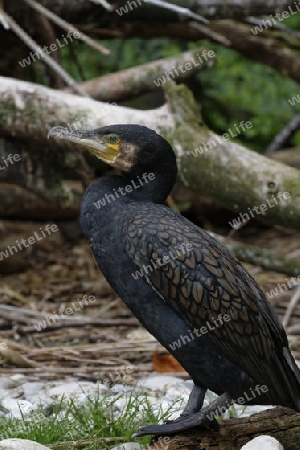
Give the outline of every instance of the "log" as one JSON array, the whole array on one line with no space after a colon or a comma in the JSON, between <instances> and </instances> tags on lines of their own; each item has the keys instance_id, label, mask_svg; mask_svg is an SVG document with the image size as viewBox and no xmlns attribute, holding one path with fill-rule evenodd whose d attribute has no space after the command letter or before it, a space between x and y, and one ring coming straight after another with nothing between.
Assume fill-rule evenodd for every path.
<instances>
[{"instance_id":1,"label":"log","mask_svg":"<svg viewBox=\"0 0 300 450\"><path fill-rule=\"evenodd\" d=\"M91 181L90 173L85 168L85 161L79 153L61 154L49 147L49 143L43 145L42 149L33 141L22 140L6 136L0 139L0 217L20 217L41 220L50 220L75 218L78 214L78 210L83 190L81 183L77 178L87 178ZM81 176L80 170L84 170L85 176Z\"/></svg>"},{"instance_id":2,"label":"log","mask_svg":"<svg viewBox=\"0 0 300 450\"><path fill-rule=\"evenodd\" d=\"M220 242L227 247L228 250L239 260L253 265L262 267L264 270L277 272L294 277L298 277L300 270L300 262L296 259L285 257L276 257L268 250L260 248L255 246L242 244L227 237L220 236L215 233L210 233Z\"/></svg>"},{"instance_id":3,"label":"log","mask_svg":"<svg viewBox=\"0 0 300 450\"><path fill-rule=\"evenodd\" d=\"M161 125L158 130L173 146L176 153L180 177L185 185L211 197L220 204L236 212L238 217L242 214L248 213L250 218L254 217L267 223L282 225L288 228L300 229L300 172L293 168L267 158L231 141L227 138L221 138L211 131L202 122L198 107L191 94L183 85L177 86L170 82L165 84L166 98L172 115L175 121L175 128L171 130ZM276 205L275 202L280 192L288 192L290 200ZM270 198L275 204L270 203Z\"/></svg>"},{"instance_id":4,"label":"log","mask_svg":"<svg viewBox=\"0 0 300 450\"><path fill-rule=\"evenodd\" d=\"M220 431L216 432L209 429L196 429L166 438L160 438L161 445L158 444L158 440L152 440L147 450L240 450L243 445L258 436L266 434L272 436L280 442L285 450L299 450L300 434L300 414L286 408L280 407L267 410L249 417L236 419L224 420L220 421Z\"/></svg>"},{"instance_id":5,"label":"log","mask_svg":"<svg viewBox=\"0 0 300 450\"><path fill-rule=\"evenodd\" d=\"M211 197L220 204L236 212L238 216L256 210L253 216L267 223L280 225L300 230L300 171L260 155L241 146L212 132L202 121L199 108L188 89L183 85L176 86L172 81L164 84L168 104L154 110L142 111L106 104L89 99L56 91L31 83L0 77L0 132L32 140L46 141L49 127L66 124L68 129L92 129L115 123L140 123L158 131L171 143L177 156L177 161L180 177L185 185ZM75 149L73 144L67 143L67 149ZM288 193L289 199L283 199L282 193ZM66 141L60 141L61 145L65 145Z\"/></svg>"},{"instance_id":6,"label":"log","mask_svg":"<svg viewBox=\"0 0 300 450\"><path fill-rule=\"evenodd\" d=\"M109 102L105 103L48 88L37 84L0 76L0 134L13 136L18 138L45 144L49 144L47 137L50 128L57 125L67 126L70 130L75 129L92 129L114 123L138 123L146 125L156 130L159 124L163 124L168 128L172 128L174 124L172 116L169 112L167 105L150 111L143 111L114 105ZM67 145L58 142L64 149L71 149L73 145ZM44 148L40 147L41 153Z\"/></svg>"},{"instance_id":7,"label":"log","mask_svg":"<svg viewBox=\"0 0 300 450\"><path fill-rule=\"evenodd\" d=\"M300 150L299 146L294 148L289 148L285 150L275 151L277 152L270 154L272 155L267 155L272 159L274 159L283 163L289 165L298 169L300 169Z\"/></svg>"},{"instance_id":8,"label":"log","mask_svg":"<svg viewBox=\"0 0 300 450\"><path fill-rule=\"evenodd\" d=\"M7 183L0 183L0 217L13 218L25 218L33 220L52 220L75 219L78 215L82 192L72 189L66 184L62 184L60 193L54 198L49 196L45 193L28 189L17 184ZM65 194L63 196L63 189Z\"/></svg>"}]
</instances>

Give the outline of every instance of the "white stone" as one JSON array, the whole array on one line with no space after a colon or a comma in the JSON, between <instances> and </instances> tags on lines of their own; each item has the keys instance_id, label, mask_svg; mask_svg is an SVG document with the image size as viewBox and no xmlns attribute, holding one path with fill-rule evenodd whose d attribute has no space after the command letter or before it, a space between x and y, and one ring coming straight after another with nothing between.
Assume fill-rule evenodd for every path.
<instances>
[{"instance_id":1,"label":"white stone","mask_svg":"<svg viewBox=\"0 0 300 450\"><path fill-rule=\"evenodd\" d=\"M23 390L25 399L29 401L36 397L42 389L44 385L44 383L42 382L27 382L22 385Z\"/></svg>"},{"instance_id":2,"label":"white stone","mask_svg":"<svg viewBox=\"0 0 300 450\"><path fill-rule=\"evenodd\" d=\"M153 376L143 380L139 380L136 385L137 387L138 388L153 391L166 391L169 386L178 383L179 380L176 377L167 375L162 375L164 376Z\"/></svg>"},{"instance_id":3,"label":"white stone","mask_svg":"<svg viewBox=\"0 0 300 450\"><path fill-rule=\"evenodd\" d=\"M1 403L3 407L7 409L9 412L8 416L12 418L22 419L22 417L27 417L34 409L34 407L31 402L24 400L18 400L11 398L4 398Z\"/></svg>"},{"instance_id":4,"label":"white stone","mask_svg":"<svg viewBox=\"0 0 300 450\"><path fill-rule=\"evenodd\" d=\"M191 389L183 383L177 383L173 385L172 385L167 391L165 395L165 399L172 402L179 401L179 400L185 403L187 403L188 400L190 395Z\"/></svg>"},{"instance_id":5,"label":"white stone","mask_svg":"<svg viewBox=\"0 0 300 450\"><path fill-rule=\"evenodd\" d=\"M18 387L20 385L16 381L10 378L5 377L1 377L0 380L0 389L6 390Z\"/></svg>"},{"instance_id":6,"label":"white stone","mask_svg":"<svg viewBox=\"0 0 300 450\"><path fill-rule=\"evenodd\" d=\"M132 340L146 340L156 341L156 340L148 331L143 328L139 328L132 330L127 333L126 338Z\"/></svg>"},{"instance_id":7,"label":"white stone","mask_svg":"<svg viewBox=\"0 0 300 450\"><path fill-rule=\"evenodd\" d=\"M130 386L118 383L115 383L111 388L111 392L116 393L114 394L119 394L133 390L132 389L132 387Z\"/></svg>"},{"instance_id":8,"label":"white stone","mask_svg":"<svg viewBox=\"0 0 300 450\"><path fill-rule=\"evenodd\" d=\"M169 401L164 398L162 398L156 405L152 407L153 411L155 415L168 414L167 419L170 420L174 420L178 418L184 407L184 405L177 402L174 405L174 401ZM161 421L160 419L159 423L163 423L162 419Z\"/></svg>"},{"instance_id":9,"label":"white stone","mask_svg":"<svg viewBox=\"0 0 300 450\"><path fill-rule=\"evenodd\" d=\"M61 396L70 397L77 396L83 393L94 392L97 388L95 384L87 382L71 382L69 383L65 383L61 385L52 388L46 393L51 397L63 397Z\"/></svg>"},{"instance_id":10,"label":"white stone","mask_svg":"<svg viewBox=\"0 0 300 450\"><path fill-rule=\"evenodd\" d=\"M262 435L262 436L257 437L250 441L241 448L241 450L284 450L282 445L274 438L270 436L266 435Z\"/></svg>"},{"instance_id":11,"label":"white stone","mask_svg":"<svg viewBox=\"0 0 300 450\"><path fill-rule=\"evenodd\" d=\"M50 450L49 448L34 441L32 441L21 439L11 438L13 439L8 439L0 441L0 450Z\"/></svg>"},{"instance_id":12,"label":"white stone","mask_svg":"<svg viewBox=\"0 0 300 450\"><path fill-rule=\"evenodd\" d=\"M11 380L15 381L26 380L26 379L25 375L21 374L15 374L10 376Z\"/></svg>"},{"instance_id":13,"label":"white stone","mask_svg":"<svg viewBox=\"0 0 300 450\"><path fill-rule=\"evenodd\" d=\"M72 382L56 384L54 387L53 384L45 384L34 400L34 404L38 405L43 404L52 404L56 402L56 401L60 402L63 397L64 404L67 404L70 399L74 399L80 404L85 403L88 397L95 397L99 394L107 393L110 390L103 384L99 384L88 382L76 381Z\"/></svg>"},{"instance_id":14,"label":"white stone","mask_svg":"<svg viewBox=\"0 0 300 450\"><path fill-rule=\"evenodd\" d=\"M124 444L118 445L112 448L111 450L141 450L141 445L138 443L133 442L129 442Z\"/></svg>"},{"instance_id":15,"label":"white stone","mask_svg":"<svg viewBox=\"0 0 300 450\"><path fill-rule=\"evenodd\" d=\"M269 409L273 409L274 407L275 406L255 405L241 405L235 404L234 406L237 413L237 417L248 417L254 414L256 414Z\"/></svg>"}]
</instances>

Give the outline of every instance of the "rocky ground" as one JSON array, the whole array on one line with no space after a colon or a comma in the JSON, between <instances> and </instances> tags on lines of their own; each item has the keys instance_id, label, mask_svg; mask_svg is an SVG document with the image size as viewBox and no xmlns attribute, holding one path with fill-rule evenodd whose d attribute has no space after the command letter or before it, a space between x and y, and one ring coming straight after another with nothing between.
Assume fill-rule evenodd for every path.
<instances>
[{"instance_id":1,"label":"rocky ground","mask_svg":"<svg viewBox=\"0 0 300 450\"><path fill-rule=\"evenodd\" d=\"M45 404L57 401L62 394L84 402L85 395L83 391L94 392L99 389L101 394L118 395L122 389L126 392L143 384L153 408L160 404L164 408L180 398L183 402L187 400L191 385L182 369L172 360L155 340L138 323L123 303L110 288L98 270L85 240L81 239L74 243L64 241L58 246L42 248L28 257L26 272L5 275L0 290L0 351L2 362L0 369L0 403L2 407L2 415L20 417L20 410L24 416L35 410L40 401ZM253 228L246 232L240 231L234 237L243 242L270 250L275 258L289 257L297 259L300 252L300 234L278 229ZM266 270L257 265L244 264L267 294L288 281L291 276L272 270ZM300 308L295 299L295 307L286 327L294 356L300 360L299 329ZM282 319L298 286L294 285L291 289L277 289L278 294L269 299ZM255 441L250 449L280 449L279 443ZM4 443L5 436L1 436L0 449L34 449L34 447L18 447ZM248 414L263 408L249 407L243 412L237 407L236 414ZM117 403L116 414L120 412L126 399L126 395Z\"/></svg>"}]
</instances>

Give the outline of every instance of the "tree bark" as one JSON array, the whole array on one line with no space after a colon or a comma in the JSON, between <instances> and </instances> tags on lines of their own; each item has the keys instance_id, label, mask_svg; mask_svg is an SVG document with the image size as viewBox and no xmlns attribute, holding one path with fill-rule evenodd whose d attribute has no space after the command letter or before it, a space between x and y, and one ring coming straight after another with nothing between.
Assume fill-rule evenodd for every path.
<instances>
[{"instance_id":1,"label":"tree bark","mask_svg":"<svg viewBox=\"0 0 300 450\"><path fill-rule=\"evenodd\" d=\"M30 218L34 220L65 219L77 217L83 188L78 178L84 178L80 173L80 169L85 169L84 160L80 154L72 152L61 153L53 151L48 142L44 143L40 152L40 144L32 140L28 141L6 136L0 139L0 217L17 217ZM85 170L84 177L90 177L89 171Z\"/></svg>"},{"instance_id":2,"label":"tree bark","mask_svg":"<svg viewBox=\"0 0 300 450\"><path fill-rule=\"evenodd\" d=\"M161 446L154 439L149 446L149 450L240 450L243 445L258 436L263 435L270 435L279 441L285 450L299 450L300 434L300 414L289 409L280 407L259 413L246 418L224 420L220 422L221 427L219 433L208 429L196 429L167 438L160 438Z\"/></svg>"},{"instance_id":3,"label":"tree bark","mask_svg":"<svg viewBox=\"0 0 300 450\"><path fill-rule=\"evenodd\" d=\"M175 120L175 127L172 131L162 125L158 129L165 138L172 144L176 154L180 177L185 185L207 195L229 209L237 212L237 216L247 213L250 219L255 217L266 222L285 226L291 228L300 229L300 171L251 151L242 146L228 140L224 140L208 129L202 122L198 107L190 92L183 85L177 86L170 82L165 84L166 97L170 111ZM276 204L274 203L280 192L287 192L291 198L287 201Z\"/></svg>"},{"instance_id":4,"label":"tree bark","mask_svg":"<svg viewBox=\"0 0 300 450\"><path fill-rule=\"evenodd\" d=\"M173 4L189 9L194 12L210 19L230 17L240 18L252 15L263 15L274 14L287 8L294 5L294 0L270 0L264 3L259 0L227 0L225 3L224 0L173 0ZM92 17L96 17L106 11L100 4L98 6L92 2L84 0L74 0L71 2L67 0L39 0L41 4L67 20L83 23ZM24 3L17 0L4 0L4 7L7 12L17 17L24 18L24 13L28 13L32 10ZM161 16L163 9L155 6L145 4L141 1L136 3L138 7L135 9L140 10L139 14L144 18L144 6L151 10L151 15L155 21ZM118 2L108 1L117 8L122 5L126 4L126 0L122 0ZM112 17L117 14L114 11L108 14Z\"/></svg>"},{"instance_id":5,"label":"tree bark","mask_svg":"<svg viewBox=\"0 0 300 450\"><path fill-rule=\"evenodd\" d=\"M202 122L198 106L187 88L182 85L177 86L170 82L164 84L168 103L156 110L142 111L100 103L93 100L59 92L40 86L7 78L0 78L0 132L39 142L47 142L47 134L50 127L58 125L66 126L70 129L92 129L115 123L140 123L158 131L171 143L177 156L177 162L180 176L185 185L211 197L220 204L240 214L248 213L250 217L262 218L266 223L280 225L300 230L300 171L250 151L242 146L221 138L207 128ZM288 192L290 198L283 202L280 193ZM67 149L75 149L70 142ZM267 204L262 213L260 208ZM254 207L259 210L253 213ZM197 148L204 151L198 153ZM63 146L65 141L60 141Z\"/></svg>"}]
</instances>

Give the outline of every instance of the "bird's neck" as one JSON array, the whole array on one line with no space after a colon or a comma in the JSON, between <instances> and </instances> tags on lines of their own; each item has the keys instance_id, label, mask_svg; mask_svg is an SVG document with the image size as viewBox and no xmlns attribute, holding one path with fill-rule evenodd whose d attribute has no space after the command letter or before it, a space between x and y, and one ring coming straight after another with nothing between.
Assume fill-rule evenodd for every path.
<instances>
[{"instance_id":1,"label":"bird's neck","mask_svg":"<svg viewBox=\"0 0 300 450\"><path fill-rule=\"evenodd\" d=\"M171 191L176 181L177 170L176 163L174 164L163 164L159 167L155 167L153 170L149 169L143 171L141 170L125 174L124 173L120 180L120 184L127 193L130 198L139 201L151 201L157 203L164 203Z\"/></svg>"}]
</instances>

